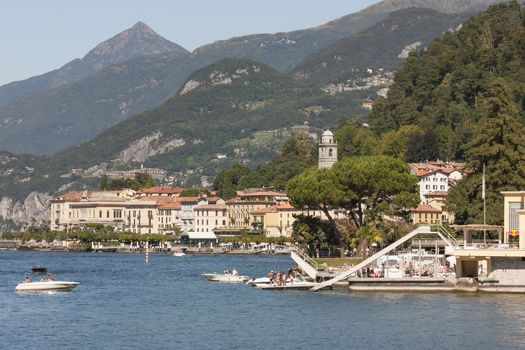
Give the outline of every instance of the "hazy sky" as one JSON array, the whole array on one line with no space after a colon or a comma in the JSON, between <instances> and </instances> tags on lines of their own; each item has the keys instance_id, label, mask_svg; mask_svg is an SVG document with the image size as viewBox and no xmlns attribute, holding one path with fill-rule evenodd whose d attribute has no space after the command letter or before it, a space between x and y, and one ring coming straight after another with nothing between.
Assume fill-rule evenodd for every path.
<instances>
[{"instance_id":1,"label":"hazy sky","mask_svg":"<svg viewBox=\"0 0 525 350\"><path fill-rule=\"evenodd\" d=\"M247 34L280 32L306 28L319 25L334 19L359 10L379 0L184 0L86 0L82 1L70 0L2 0L0 6L0 48L0 85L11 81L20 80L58 68L74 58L80 58L99 43L130 27L138 21L143 21L159 34L191 51L200 46L214 41Z\"/></svg>"}]
</instances>

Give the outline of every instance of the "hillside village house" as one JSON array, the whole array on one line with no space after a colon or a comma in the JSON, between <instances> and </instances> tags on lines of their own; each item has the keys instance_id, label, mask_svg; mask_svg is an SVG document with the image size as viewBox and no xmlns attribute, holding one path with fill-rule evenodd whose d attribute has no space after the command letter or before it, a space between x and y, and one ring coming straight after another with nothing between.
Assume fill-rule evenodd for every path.
<instances>
[{"instance_id":1,"label":"hillside village house","mask_svg":"<svg viewBox=\"0 0 525 350\"><path fill-rule=\"evenodd\" d=\"M422 223L433 224L453 223L454 219L453 214L444 210L445 199L451 186L453 186L462 178L465 164L453 162L434 161L423 163L413 163L409 164L411 173L418 177L418 184L421 202L419 206L411 210L412 222L416 224Z\"/></svg>"}]
</instances>

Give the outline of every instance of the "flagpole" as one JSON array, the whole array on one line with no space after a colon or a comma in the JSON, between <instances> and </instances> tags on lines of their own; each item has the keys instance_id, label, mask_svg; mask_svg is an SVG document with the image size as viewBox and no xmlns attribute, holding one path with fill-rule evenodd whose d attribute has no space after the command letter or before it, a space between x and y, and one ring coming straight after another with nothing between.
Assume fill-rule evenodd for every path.
<instances>
[{"instance_id":1,"label":"flagpole","mask_svg":"<svg viewBox=\"0 0 525 350\"><path fill-rule=\"evenodd\" d=\"M482 185L482 190L483 208L483 212L484 238L484 246L486 247L486 200L486 188L485 169L485 162L483 165Z\"/></svg>"}]
</instances>

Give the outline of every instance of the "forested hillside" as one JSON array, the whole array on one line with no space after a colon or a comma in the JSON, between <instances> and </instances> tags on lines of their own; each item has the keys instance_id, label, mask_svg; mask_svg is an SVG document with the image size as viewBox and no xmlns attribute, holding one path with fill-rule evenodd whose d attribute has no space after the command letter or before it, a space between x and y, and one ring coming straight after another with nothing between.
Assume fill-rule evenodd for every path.
<instances>
[{"instance_id":1,"label":"forested hillside","mask_svg":"<svg viewBox=\"0 0 525 350\"><path fill-rule=\"evenodd\" d=\"M465 23L459 32L446 34L443 38L435 40L425 51L410 56L404 68L397 73L387 99L379 98L369 118L370 126L375 133L385 138L404 130L408 135L413 127L422 130L424 136L415 141L412 136L412 147L425 149L416 160L433 159L447 159L466 160L472 172L451 191L449 207L456 212L458 222L481 222L481 169L486 163L487 173L489 222L501 223L502 204L500 190L521 190L525 188L525 140L520 136L524 133L525 109L525 12L516 1L509 4L495 5Z\"/></svg>"}]
</instances>

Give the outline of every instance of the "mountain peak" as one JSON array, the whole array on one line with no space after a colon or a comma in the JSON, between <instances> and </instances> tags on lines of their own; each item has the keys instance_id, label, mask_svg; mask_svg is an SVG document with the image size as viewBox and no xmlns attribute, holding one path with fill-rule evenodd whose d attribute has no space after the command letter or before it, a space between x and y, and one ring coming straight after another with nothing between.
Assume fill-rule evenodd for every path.
<instances>
[{"instance_id":1,"label":"mountain peak","mask_svg":"<svg viewBox=\"0 0 525 350\"><path fill-rule=\"evenodd\" d=\"M131 58L144 55L152 55L167 52L188 53L188 51L180 46L171 42L158 34L146 24L139 21L132 27L99 44L82 59L88 61L97 61L97 66L102 67L111 64L124 61Z\"/></svg>"},{"instance_id":2,"label":"mountain peak","mask_svg":"<svg viewBox=\"0 0 525 350\"><path fill-rule=\"evenodd\" d=\"M139 22L135 23L131 29L142 31L149 31L153 32L153 30L145 23L141 21L137 21Z\"/></svg>"}]
</instances>

